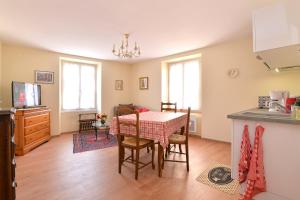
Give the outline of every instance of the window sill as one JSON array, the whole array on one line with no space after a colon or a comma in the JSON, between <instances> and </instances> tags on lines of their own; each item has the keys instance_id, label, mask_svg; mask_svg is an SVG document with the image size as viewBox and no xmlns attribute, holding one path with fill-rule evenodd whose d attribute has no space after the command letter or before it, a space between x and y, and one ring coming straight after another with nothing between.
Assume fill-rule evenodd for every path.
<instances>
[{"instance_id":1,"label":"window sill","mask_svg":"<svg viewBox=\"0 0 300 200\"><path fill-rule=\"evenodd\" d=\"M195 113L200 114L202 113L201 110L191 110L191 113ZM179 109L176 111L181 112L186 112L189 110L185 109Z\"/></svg>"},{"instance_id":2,"label":"window sill","mask_svg":"<svg viewBox=\"0 0 300 200\"><path fill-rule=\"evenodd\" d=\"M88 112L92 112L97 113L97 109L77 109L63 110L62 108L61 113L75 113Z\"/></svg>"}]
</instances>

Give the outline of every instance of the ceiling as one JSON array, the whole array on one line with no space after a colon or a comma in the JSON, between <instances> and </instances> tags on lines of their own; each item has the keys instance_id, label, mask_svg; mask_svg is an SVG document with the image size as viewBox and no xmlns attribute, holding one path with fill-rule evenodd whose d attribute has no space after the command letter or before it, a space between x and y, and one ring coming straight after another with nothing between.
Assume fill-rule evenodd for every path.
<instances>
[{"instance_id":1,"label":"ceiling","mask_svg":"<svg viewBox=\"0 0 300 200\"><path fill-rule=\"evenodd\" d=\"M251 13L253 9L267 4L275 0L163 0L49 0L0 0L0 40L5 42L16 43L63 53L101 59L118 60L111 52L113 44L119 45L123 33L127 32L131 34L129 42L132 46L136 40L141 47L142 54L139 59L146 59L165 56L199 48L234 38L251 34Z\"/></svg>"}]
</instances>

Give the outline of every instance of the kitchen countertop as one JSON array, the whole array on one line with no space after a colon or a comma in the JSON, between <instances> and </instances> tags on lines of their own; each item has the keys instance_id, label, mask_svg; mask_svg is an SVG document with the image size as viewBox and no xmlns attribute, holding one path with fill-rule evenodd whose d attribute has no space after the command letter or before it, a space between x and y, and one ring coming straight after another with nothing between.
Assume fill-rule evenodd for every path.
<instances>
[{"instance_id":1,"label":"kitchen countertop","mask_svg":"<svg viewBox=\"0 0 300 200\"><path fill-rule=\"evenodd\" d=\"M227 118L234 119L246 120L259 121L269 122L280 123L289 124L300 125L300 120L294 119L291 114L284 113L278 112L269 112L268 109L263 109L253 108L255 109L251 109L228 115L227 114Z\"/></svg>"}]
</instances>

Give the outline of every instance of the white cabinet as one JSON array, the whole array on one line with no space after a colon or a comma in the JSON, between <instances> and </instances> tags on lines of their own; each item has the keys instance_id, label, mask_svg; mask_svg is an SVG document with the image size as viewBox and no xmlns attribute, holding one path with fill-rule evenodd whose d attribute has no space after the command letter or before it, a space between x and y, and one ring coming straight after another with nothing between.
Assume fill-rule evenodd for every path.
<instances>
[{"instance_id":1,"label":"white cabinet","mask_svg":"<svg viewBox=\"0 0 300 200\"><path fill-rule=\"evenodd\" d=\"M279 1L278 3L265 7L257 9L253 13L253 48L254 52L258 52L297 44L300 44L300 0L288 0L284 1Z\"/></svg>"}]
</instances>

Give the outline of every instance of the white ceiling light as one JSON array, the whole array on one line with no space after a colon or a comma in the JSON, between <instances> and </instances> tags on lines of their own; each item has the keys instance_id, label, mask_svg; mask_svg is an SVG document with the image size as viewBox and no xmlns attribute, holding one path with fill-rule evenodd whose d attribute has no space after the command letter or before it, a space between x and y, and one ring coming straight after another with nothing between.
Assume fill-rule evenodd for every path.
<instances>
[{"instance_id":1,"label":"white ceiling light","mask_svg":"<svg viewBox=\"0 0 300 200\"><path fill-rule=\"evenodd\" d=\"M124 39L122 41L121 45L117 51L114 43L112 53L116 56L120 57L121 58L132 58L140 56L141 52L140 53L140 48L135 41L135 45L134 48L131 52L129 49L129 45L128 42L129 34L127 33L124 34Z\"/></svg>"}]
</instances>

